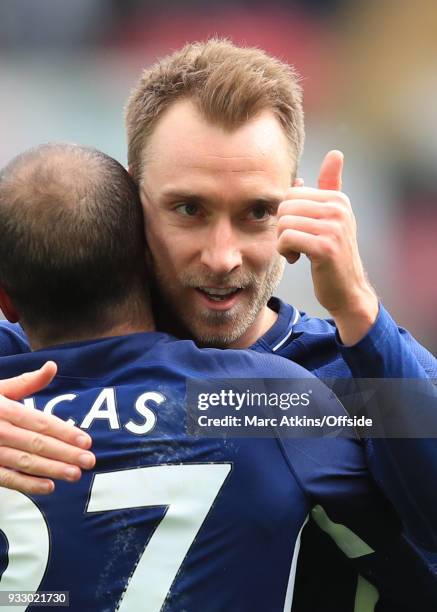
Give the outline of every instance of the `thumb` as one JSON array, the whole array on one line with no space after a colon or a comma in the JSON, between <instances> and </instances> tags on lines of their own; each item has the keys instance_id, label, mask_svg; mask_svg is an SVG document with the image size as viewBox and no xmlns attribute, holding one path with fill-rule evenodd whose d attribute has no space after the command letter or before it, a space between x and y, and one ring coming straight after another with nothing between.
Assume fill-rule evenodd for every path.
<instances>
[{"instance_id":1,"label":"thumb","mask_svg":"<svg viewBox=\"0 0 437 612\"><path fill-rule=\"evenodd\" d=\"M293 187L303 187L304 185L304 179L302 178L295 178L293 183Z\"/></svg>"},{"instance_id":2,"label":"thumb","mask_svg":"<svg viewBox=\"0 0 437 612\"><path fill-rule=\"evenodd\" d=\"M340 191L342 187L342 174L344 157L342 152L337 150L331 150L326 155L321 166L318 181L318 185L319 189Z\"/></svg>"},{"instance_id":3,"label":"thumb","mask_svg":"<svg viewBox=\"0 0 437 612\"><path fill-rule=\"evenodd\" d=\"M48 361L38 370L29 373L25 373L16 377L0 381L0 393L9 399L14 400L20 400L27 396L37 392L49 384L56 374L57 368L56 364L52 361Z\"/></svg>"}]
</instances>

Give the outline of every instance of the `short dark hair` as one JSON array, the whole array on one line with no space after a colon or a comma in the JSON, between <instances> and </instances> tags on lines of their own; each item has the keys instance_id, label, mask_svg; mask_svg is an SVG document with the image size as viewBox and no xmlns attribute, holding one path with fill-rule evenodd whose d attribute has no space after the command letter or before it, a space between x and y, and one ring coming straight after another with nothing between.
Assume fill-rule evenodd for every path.
<instances>
[{"instance_id":1,"label":"short dark hair","mask_svg":"<svg viewBox=\"0 0 437 612\"><path fill-rule=\"evenodd\" d=\"M0 173L0 283L9 295L24 322L33 328L46 328L54 331L73 326L77 330L83 327L98 332L113 309L133 294L141 293L145 300L145 269L144 254L145 244L142 209L136 185L121 164L98 150L82 146L67 144L46 144L27 151L13 159Z\"/></svg>"}]
</instances>

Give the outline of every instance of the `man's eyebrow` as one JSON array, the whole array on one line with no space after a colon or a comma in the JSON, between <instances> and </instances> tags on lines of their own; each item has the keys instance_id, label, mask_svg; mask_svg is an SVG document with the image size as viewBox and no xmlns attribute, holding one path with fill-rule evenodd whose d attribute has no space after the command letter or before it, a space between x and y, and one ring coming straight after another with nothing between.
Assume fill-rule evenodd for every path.
<instances>
[{"instance_id":1,"label":"man's eyebrow","mask_svg":"<svg viewBox=\"0 0 437 612\"><path fill-rule=\"evenodd\" d=\"M251 198L246 201L246 205L251 206L269 206L276 211L280 204L282 200L282 198L274 196L259 196L261 197Z\"/></svg>"},{"instance_id":2,"label":"man's eyebrow","mask_svg":"<svg viewBox=\"0 0 437 612\"><path fill-rule=\"evenodd\" d=\"M175 202L179 201L199 203L205 203L208 199L206 196L189 190L177 189L170 188L163 191L161 195L162 200ZM256 206L268 206L272 208L275 213L283 198L276 195L266 195L246 198L241 202L241 206L246 208Z\"/></svg>"},{"instance_id":3,"label":"man's eyebrow","mask_svg":"<svg viewBox=\"0 0 437 612\"><path fill-rule=\"evenodd\" d=\"M175 189L169 189L163 191L161 195L162 198L168 200L179 200L184 201L188 200L193 201L201 201L205 199L198 194L190 191Z\"/></svg>"}]
</instances>

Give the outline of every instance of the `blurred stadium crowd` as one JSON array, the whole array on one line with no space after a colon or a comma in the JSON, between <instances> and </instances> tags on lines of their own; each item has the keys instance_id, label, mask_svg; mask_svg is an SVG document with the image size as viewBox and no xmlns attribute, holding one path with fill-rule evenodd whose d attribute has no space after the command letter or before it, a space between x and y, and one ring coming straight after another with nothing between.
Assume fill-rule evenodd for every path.
<instances>
[{"instance_id":1,"label":"blurred stadium crowd","mask_svg":"<svg viewBox=\"0 0 437 612\"><path fill-rule=\"evenodd\" d=\"M437 352L437 180L437 67L437 3L432 0L357 0L351 3L344 0L217 0L206 3L200 0L70 0L64 3L53 0L4 0L0 5L0 114L1 120L0 165L27 147L46 141L69 141L97 146L124 163L127 157L121 108L142 67L190 40L203 39L212 35L228 36L238 43L259 46L295 65L302 76L305 95L307 141L300 173L307 185L315 185L320 163L326 150L337 147L345 152L344 190L350 196L358 221L360 248L371 280L393 316L431 350ZM324 314L313 295L307 260L288 267L279 292L284 299L315 315Z\"/></svg>"}]
</instances>

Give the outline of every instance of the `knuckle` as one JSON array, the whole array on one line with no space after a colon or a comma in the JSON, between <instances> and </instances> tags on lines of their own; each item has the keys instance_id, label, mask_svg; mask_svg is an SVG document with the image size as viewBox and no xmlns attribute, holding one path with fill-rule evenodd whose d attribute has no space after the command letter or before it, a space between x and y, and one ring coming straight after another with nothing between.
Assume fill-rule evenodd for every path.
<instances>
[{"instance_id":1,"label":"knuckle","mask_svg":"<svg viewBox=\"0 0 437 612\"><path fill-rule=\"evenodd\" d=\"M343 220L345 215L345 211L344 208L337 203L333 202L331 204L329 208L330 216L333 220Z\"/></svg>"},{"instance_id":2,"label":"knuckle","mask_svg":"<svg viewBox=\"0 0 437 612\"><path fill-rule=\"evenodd\" d=\"M331 236L332 240L337 241L341 238L344 233L344 229L343 225L339 222L335 221L330 224Z\"/></svg>"},{"instance_id":3,"label":"knuckle","mask_svg":"<svg viewBox=\"0 0 437 612\"><path fill-rule=\"evenodd\" d=\"M334 242L330 239L324 239L321 243L320 248L321 254L325 257L330 259L335 257L336 252L336 248Z\"/></svg>"},{"instance_id":4,"label":"knuckle","mask_svg":"<svg viewBox=\"0 0 437 612\"><path fill-rule=\"evenodd\" d=\"M26 417L26 409L22 405L18 403L14 403L13 409L11 407L10 406L5 418L10 418L17 427L21 427L25 421ZM14 411L12 416L12 410Z\"/></svg>"},{"instance_id":5,"label":"knuckle","mask_svg":"<svg viewBox=\"0 0 437 612\"><path fill-rule=\"evenodd\" d=\"M291 238L291 232L290 228L284 228L282 231L280 236L278 240L278 247L285 248L286 248Z\"/></svg>"},{"instance_id":6,"label":"knuckle","mask_svg":"<svg viewBox=\"0 0 437 612\"><path fill-rule=\"evenodd\" d=\"M288 228L291 224L291 217L288 215L284 215L279 218L277 226L278 230L278 231L282 231Z\"/></svg>"},{"instance_id":7,"label":"knuckle","mask_svg":"<svg viewBox=\"0 0 437 612\"><path fill-rule=\"evenodd\" d=\"M35 454L40 454L43 452L45 445L42 436L37 434L38 435L33 436L32 440L31 441L31 452Z\"/></svg>"},{"instance_id":8,"label":"knuckle","mask_svg":"<svg viewBox=\"0 0 437 612\"><path fill-rule=\"evenodd\" d=\"M286 237L283 236L285 235L281 235L277 245L277 249L279 253L280 254L284 256L286 255L289 249L289 248L286 241Z\"/></svg>"},{"instance_id":9,"label":"knuckle","mask_svg":"<svg viewBox=\"0 0 437 612\"><path fill-rule=\"evenodd\" d=\"M49 420L48 416L41 412L37 410L35 410L34 418L35 426L35 431L40 432L38 433L44 434L48 431L50 426L49 424Z\"/></svg>"},{"instance_id":10,"label":"knuckle","mask_svg":"<svg viewBox=\"0 0 437 612\"><path fill-rule=\"evenodd\" d=\"M20 453L20 454L17 461L17 468L18 470L26 472L27 471L31 468L32 464L32 458L30 454L28 453Z\"/></svg>"},{"instance_id":11,"label":"knuckle","mask_svg":"<svg viewBox=\"0 0 437 612\"><path fill-rule=\"evenodd\" d=\"M278 217L288 214L291 208L292 204L289 200L285 200L280 203L278 207L277 212Z\"/></svg>"},{"instance_id":12,"label":"knuckle","mask_svg":"<svg viewBox=\"0 0 437 612\"><path fill-rule=\"evenodd\" d=\"M21 385L25 385L31 382L32 380L32 376L31 374L26 372L20 375L17 380Z\"/></svg>"},{"instance_id":13,"label":"knuckle","mask_svg":"<svg viewBox=\"0 0 437 612\"><path fill-rule=\"evenodd\" d=\"M336 198L335 198L338 204L344 209L351 209L351 203L349 197L343 192L337 192L336 194Z\"/></svg>"},{"instance_id":14,"label":"knuckle","mask_svg":"<svg viewBox=\"0 0 437 612\"><path fill-rule=\"evenodd\" d=\"M0 487L11 489L15 488L15 477L14 472L4 468L0 468Z\"/></svg>"}]
</instances>

